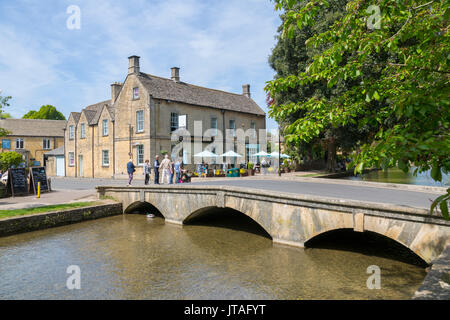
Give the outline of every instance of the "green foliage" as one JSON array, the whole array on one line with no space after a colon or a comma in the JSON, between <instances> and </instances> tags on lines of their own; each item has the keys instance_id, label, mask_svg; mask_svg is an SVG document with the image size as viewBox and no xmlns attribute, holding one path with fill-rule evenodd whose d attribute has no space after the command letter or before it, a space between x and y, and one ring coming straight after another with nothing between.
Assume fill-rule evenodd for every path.
<instances>
[{"instance_id":1,"label":"green foliage","mask_svg":"<svg viewBox=\"0 0 450 320\"><path fill-rule=\"evenodd\" d=\"M255 167L254 166L253 162L249 161L248 164L248 169L251 170Z\"/></svg>"},{"instance_id":2,"label":"green foliage","mask_svg":"<svg viewBox=\"0 0 450 320\"><path fill-rule=\"evenodd\" d=\"M0 115L9 115L4 113L4 108L11 105L7 102L11 99L11 96L6 96L4 97L0 95ZM5 136L9 133L8 131L2 128L0 128L0 137ZM1 94L1 90L0 92Z\"/></svg>"},{"instance_id":3,"label":"green foliage","mask_svg":"<svg viewBox=\"0 0 450 320\"><path fill-rule=\"evenodd\" d=\"M12 118L11 114L10 113L2 112L0 114L0 119L8 119Z\"/></svg>"},{"instance_id":4,"label":"green foliage","mask_svg":"<svg viewBox=\"0 0 450 320\"><path fill-rule=\"evenodd\" d=\"M359 146L358 151L353 154L353 161L349 166L355 166L355 172L361 172L364 168L397 166L406 173L412 164L418 167L416 173L431 170L432 178L441 182L442 174L450 171L450 116L449 81L450 45L448 27L450 13L448 0L434 1L409 0L405 1L383 0L376 2L381 14L380 29L369 28L367 23L371 18L369 7L375 3L370 1L350 0L347 4L345 15L339 19L326 31L311 37L306 42L308 46L319 50L306 70L298 74L269 81L265 89L273 96L290 88L326 82L329 89L347 84L347 88L339 95L325 96L315 95L305 100L272 106L269 114L279 119L301 110L306 114L287 127L288 140L310 142L330 127L338 128L351 123L361 126L369 125L376 127L376 133L369 136L367 141ZM300 1L286 0L275 0L276 9L286 8L286 15L283 28L284 36L291 36L294 28L305 28L314 25L315 17L330 4L323 0L312 0L300 8L296 7Z\"/></svg>"},{"instance_id":5,"label":"green foliage","mask_svg":"<svg viewBox=\"0 0 450 320\"><path fill-rule=\"evenodd\" d=\"M450 201L450 188L448 188L446 194L440 196L434 200L430 208L430 214L433 214L435 208L439 205L442 215L445 219L450 220L449 212L448 207L448 201Z\"/></svg>"},{"instance_id":6,"label":"green foliage","mask_svg":"<svg viewBox=\"0 0 450 320\"><path fill-rule=\"evenodd\" d=\"M160 151L161 155L166 156L164 155L168 154L168 151L166 150L162 150Z\"/></svg>"},{"instance_id":7,"label":"green foliage","mask_svg":"<svg viewBox=\"0 0 450 320\"><path fill-rule=\"evenodd\" d=\"M66 119L62 113L57 110L55 106L49 105L44 105L37 111L32 110L25 114L22 118L25 119L39 119L58 120L66 120Z\"/></svg>"},{"instance_id":8,"label":"green foliage","mask_svg":"<svg viewBox=\"0 0 450 320\"><path fill-rule=\"evenodd\" d=\"M354 85L351 81L342 82L339 86L329 87L326 80L307 83L297 83L282 90L272 90L268 101L271 106L269 115L277 120L282 127L286 138L287 153L291 155L293 159L300 161L304 158L307 162L323 158L328 151L328 161L327 168L332 171L335 169L336 149L347 150L352 150L360 141L364 141L369 133L374 130L370 125L360 126L350 122L341 126L325 125L315 137L309 140L298 139L292 129L301 119L308 117L308 110L304 108L296 108L295 104L313 98L329 98L340 95ZM326 43L317 47L308 47L305 43L309 38L327 31L333 24L344 16L347 0L330 0L330 6L321 9L313 19L315 23L300 29L296 27L290 30L291 37L286 36L281 26L279 31L278 41L269 59L270 66L277 72L275 76L276 79L285 79L298 76L299 73L306 71L309 65L313 62L313 58L323 50L328 49L330 45ZM306 2L298 2L293 5L294 10L299 10L306 6ZM289 10L281 16L284 25L290 19ZM277 107L283 105L294 107L287 113Z\"/></svg>"},{"instance_id":9,"label":"green foliage","mask_svg":"<svg viewBox=\"0 0 450 320\"><path fill-rule=\"evenodd\" d=\"M21 162L22 164L23 160L22 155L16 152L13 151L9 152L4 152L0 153L0 170L5 171L12 166L18 166Z\"/></svg>"}]
</instances>

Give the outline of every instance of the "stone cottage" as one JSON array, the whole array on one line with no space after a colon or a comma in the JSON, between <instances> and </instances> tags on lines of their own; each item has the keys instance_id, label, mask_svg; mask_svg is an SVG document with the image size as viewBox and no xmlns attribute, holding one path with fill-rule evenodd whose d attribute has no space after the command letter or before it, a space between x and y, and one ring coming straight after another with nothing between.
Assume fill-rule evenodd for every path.
<instances>
[{"instance_id":1,"label":"stone cottage","mask_svg":"<svg viewBox=\"0 0 450 320\"><path fill-rule=\"evenodd\" d=\"M235 132L238 128L244 130L255 129L254 139L245 138L244 158L248 161L253 154L259 151L259 140L258 133L261 128L265 132L265 113L250 97L250 85L243 85L243 92L239 94L231 93L202 87L186 83L181 80L179 68L171 68L171 79L152 75L140 72L139 56L130 56L129 61L128 73L124 82L111 84L111 99L88 106L78 112L71 112L65 130L64 150L66 167L65 174L72 177L97 177L108 178L126 175L126 164L131 156L135 164L141 167L146 159L153 160L155 156L166 152L173 157L180 157L187 163L193 163L194 149L185 148L174 153L175 147L179 141L174 141L172 133L183 127L192 135L192 141L201 139L201 149L210 146L210 151L220 153L224 150L237 149ZM194 135L194 122L201 123L203 132L209 129L209 134ZM225 145L225 138L216 133L227 131L232 137L232 144ZM211 144L215 144L221 148L211 148ZM142 169L138 168L137 174L142 174Z\"/></svg>"}]
</instances>

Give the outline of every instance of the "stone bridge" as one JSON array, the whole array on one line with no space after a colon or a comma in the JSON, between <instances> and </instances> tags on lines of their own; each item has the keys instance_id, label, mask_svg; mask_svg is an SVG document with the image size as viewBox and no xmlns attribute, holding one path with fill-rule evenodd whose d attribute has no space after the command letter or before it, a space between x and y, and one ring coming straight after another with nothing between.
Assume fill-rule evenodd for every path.
<instances>
[{"instance_id":1,"label":"stone bridge","mask_svg":"<svg viewBox=\"0 0 450 320\"><path fill-rule=\"evenodd\" d=\"M194 217L215 211L219 208L230 208L245 214L261 226L271 237L274 243L303 247L305 242L325 232L341 229L351 229L357 232L370 231L390 238L404 245L429 264L438 257L450 241L450 222L437 215L430 216L426 209L395 205L315 196L227 186L215 186L176 185L172 186L146 186L136 187L102 186L97 187L99 197L111 197L123 204L124 214L143 209L155 209L170 223L182 224Z\"/></svg>"}]
</instances>

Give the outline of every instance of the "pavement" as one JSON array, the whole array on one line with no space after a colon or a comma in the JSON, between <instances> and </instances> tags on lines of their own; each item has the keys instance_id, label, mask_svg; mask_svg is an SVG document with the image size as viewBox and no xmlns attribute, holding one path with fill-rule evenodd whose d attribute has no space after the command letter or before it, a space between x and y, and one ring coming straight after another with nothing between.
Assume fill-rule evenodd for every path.
<instances>
[{"instance_id":1,"label":"pavement","mask_svg":"<svg viewBox=\"0 0 450 320\"><path fill-rule=\"evenodd\" d=\"M285 175L280 178L275 175L270 175L266 176L259 176L235 178L196 178L192 179L192 184L199 185L220 185L242 187L300 194L305 194L323 196L343 199L364 201L393 204L419 208L429 208L433 200L445 192L445 188L433 187L425 187L394 184L372 183L358 181L333 179L305 178ZM118 179L65 178L52 178L52 188L59 191L72 190L75 197L76 191L89 191L95 194L95 187L100 185L113 186L126 186L128 180ZM144 181L140 178L133 180L132 186L144 186Z\"/></svg>"},{"instance_id":2,"label":"pavement","mask_svg":"<svg viewBox=\"0 0 450 320\"><path fill-rule=\"evenodd\" d=\"M40 199L35 196L37 195L24 196L20 196L0 199L0 210L5 210L20 209L38 207L57 204L69 203L85 201L94 201L99 200L95 191L91 189L79 190L67 190L61 189L59 190L54 190L50 192L41 193Z\"/></svg>"},{"instance_id":3,"label":"pavement","mask_svg":"<svg viewBox=\"0 0 450 320\"><path fill-rule=\"evenodd\" d=\"M283 174L281 178L276 175L257 176L234 178L193 178L191 183L196 185L215 186L220 185L242 187L291 193L323 196L342 199L365 201L392 204L420 208L429 208L434 199L445 192L445 188L368 182L347 180L302 177L302 175L309 175L316 172L298 172L290 174ZM40 199L34 195L0 199L0 210L6 210L82 201L93 201L97 200L96 186L106 185L111 186L124 186L128 183L126 179L102 179L57 177L59 178L51 178L51 187L54 192L42 193ZM133 182L133 186L144 186L143 178L138 176Z\"/></svg>"}]
</instances>

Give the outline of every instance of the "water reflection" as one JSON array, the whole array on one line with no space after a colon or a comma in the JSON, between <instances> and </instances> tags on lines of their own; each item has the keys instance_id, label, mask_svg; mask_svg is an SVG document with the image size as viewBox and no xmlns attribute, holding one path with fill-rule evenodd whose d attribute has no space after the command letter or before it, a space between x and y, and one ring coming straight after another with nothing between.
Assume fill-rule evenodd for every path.
<instances>
[{"instance_id":1,"label":"water reflection","mask_svg":"<svg viewBox=\"0 0 450 320\"><path fill-rule=\"evenodd\" d=\"M143 215L132 214L101 219L72 225L7 237L0 239L0 266L2 273L0 280L0 299L19 299L27 298L36 299L356 299L409 299L420 285L425 275L424 269L416 265L374 255L328 248L301 249L276 245L255 225L247 225L245 232L232 226L243 217L228 216L229 225L217 219L198 220L196 224L182 226L166 224L162 218L148 219ZM382 290L368 290L366 286L366 267L373 264L380 266L382 273ZM67 279L66 268L73 263L81 267L81 290L67 290L65 284Z\"/></svg>"},{"instance_id":2,"label":"water reflection","mask_svg":"<svg viewBox=\"0 0 450 320\"><path fill-rule=\"evenodd\" d=\"M442 174L442 182L434 181L431 177L430 171L419 173L417 173L417 177L413 175L415 168L411 168L409 172L405 173L397 168L390 168L385 171L381 170L373 171L360 175L349 177L345 177L340 179L346 179L350 180L380 182L388 183L411 184L416 185L435 186L439 186L443 187L450 186L450 174Z\"/></svg>"}]
</instances>

